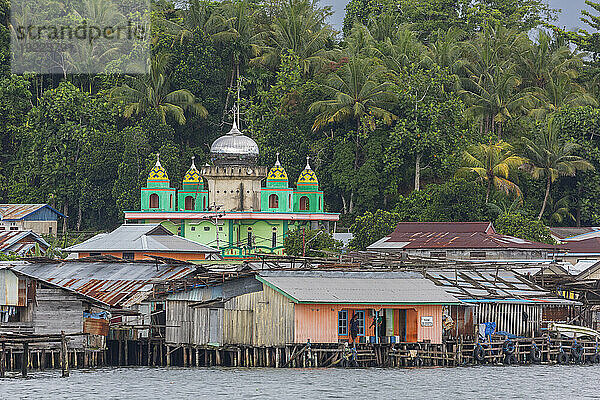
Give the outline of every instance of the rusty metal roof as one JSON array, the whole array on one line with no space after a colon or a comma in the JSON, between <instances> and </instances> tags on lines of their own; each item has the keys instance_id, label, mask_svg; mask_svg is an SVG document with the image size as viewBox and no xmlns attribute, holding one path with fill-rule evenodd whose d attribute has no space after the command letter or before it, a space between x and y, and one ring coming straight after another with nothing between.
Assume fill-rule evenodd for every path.
<instances>
[{"instance_id":1,"label":"rusty metal roof","mask_svg":"<svg viewBox=\"0 0 600 400\"><path fill-rule=\"evenodd\" d=\"M0 219L5 220L20 220L31 214L36 211L42 208L48 208L54 212L61 217L65 217L64 215L52 207L47 204L0 204Z\"/></svg>"},{"instance_id":2,"label":"rusty metal roof","mask_svg":"<svg viewBox=\"0 0 600 400\"><path fill-rule=\"evenodd\" d=\"M10 231L0 231L0 252L7 254L11 253L23 256L27 255L28 252L34 248L36 243L44 250L51 246L39 235L32 231L17 230L19 231L8 230Z\"/></svg>"},{"instance_id":3,"label":"rusty metal roof","mask_svg":"<svg viewBox=\"0 0 600 400\"><path fill-rule=\"evenodd\" d=\"M493 233L471 232L433 231L407 232L402 232L394 231L392 234L378 241L367 247L370 250L387 249L385 250L404 249L446 249L450 248L457 249L525 249L530 250L555 249L557 246L527 240L510 236Z\"/></svg>"},{"instance_id":4,"label":"rusty metal roof","mask_svg":"<svg viewBox=\"0 0 600 400\"><path fill-rule=\"evenodd\" d=\"M31 264L14 267L16 270L86 295L113 306L124 307L139 303L148 297L139 293L148 293L152 291L153 283L161 283L185 277L195 272L196 267L192 265L168 265L152 263L123 263L66 261L58 264L44 263Z\"/></svg>"}]
</instances>

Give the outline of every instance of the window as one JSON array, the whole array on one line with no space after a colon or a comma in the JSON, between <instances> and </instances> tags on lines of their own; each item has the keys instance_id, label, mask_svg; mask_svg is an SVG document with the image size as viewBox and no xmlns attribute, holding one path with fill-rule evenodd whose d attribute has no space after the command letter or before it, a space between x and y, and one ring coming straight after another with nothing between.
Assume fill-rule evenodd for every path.
<instances>
[{"instance_id":1,"label":"window","mask_svg":"<svg viewBox=\"0 0 600 400\"><path fill-rule=\"evenodd\" d=\"M170 198L170 207L172 210L173 206L173 196L171 193Z\"/></svg>"},{"instance_id":2,"label":"window","mask_svg":"<svg viewBox=\"0 0 600 400\"><path fill-rule=\"evenodd\" d=\"M343 336L349 335L348 334L348 311L346 310L340 310L338 313L338 335Z\"/></svg>"},{"instance_id":3,"label":"window","mask_svg":"<svg viewBox=\"0 0 600 400\"><path fill-rule=\"evenodd\" d=\"M319 198L319 210L323 209L322 208L322 200L320 196Z\"/></svg>"},{"instance_id":4,"label":"window","mask_svg":"<svg viewBox=\"0 0 600 400\"><path fill-rule=\"evenodd\" d=\"M12 226L11 225L10 230L14 231L18 230L18 227L16 226Z\"/></svg>"},{"instance_id":5,"label":"window","mask_svg":"<svg viewBox=\"0 0 600 400\"><path fill-rule=\"evenodd\" d=\"M430 254L430 257L435 258L446 258L446 252L444 251L432 251L428 254Z\"/></svg>"},{"instance_id":6,"label":"window","mask_svg":"<svg viewBox=\"0 0 600 400\"><path fill-rule=\"evenodd\" d=\"M99 256L102 254L99 252L90 252L89 255L90 257Z\"/></svg>"},{"instance_id":7,"label":"window","mask_svg":"<svg viewBox=\"0 0 600 400\"><path fill-rule=\"evenodd\" d=\"M473 259L485 259L486 257L486 252L484 251L471 251L470 254L470 258Z\"/></svg>"},{"instance_id":8,"label":"window","mask_svg":"<svg viewBox=\"0 0 600 400\"><path fill-rule=\"evenodd\" d=\"M309 198L305 196L300 197L300 201L299 206L300 210L305 211L309 210Z\"/></svg>"},{"instance_id":9,"label":"window","mask_svg":"<svg viewBox=\"0 0 600 400\"><path fill-rule=\"evenodd\" d=\"M277 246L277 228L274 227L272 231L272 245L271 247L273 248Z\"/></svg>"},{"instance_id":10,"label":"window","mask_svg":"<svg viewBox=\"0 0 600 400\"><path fill-rule=\"evenodd\" d=\"M159 196L155 193L154 193L150 195L149 202L149 208L154 209L159 208Z\"/></svg>"},{"instance_id":11,"label":"window","mask_svg":"<svg viewBox=\"0 0 600 400\"><path fill-rule=\"evenodd\" d=\"M292 194L289 194L289 199L288 206L291 207L292 207Z\"/></svg>"},{"instance_id":12,"label":"window","mask_svg":"<svg viewBox=\"0 0 600 400\"><path fill-rule=\"evenodd\" d=\"M205 226L204 229L204 231L209 231L210 229L210 227L209 226Z\"/></svg>"},{"instance_id":13,"label":"window","mask_svg":"<svg viewBox=\"0 0 600 400\"><path fill-rule=\"evenodd\" d=\"M223 231L223 227L221 226L217 229L219 229L219 231Z\"/></svg>"},{"instance_id":14,"label":"window","mask_svg":"<svg viewBox=\"0 0 600 400\"><path fill-rule=\"evenodd\" d=\"M191 231L195 231L196 227L194 226L192 226L191 229Z\"/></svg>"},{"instance_id":15,"label":"window","mask_svg":"<svg viewBox=\"0 0 600 400\"><path fill-rule=\"evenodd\" d=\"M247 233L247 245L250 247L252 247L252 229L253 228L249 227Z\"/></svg>"},{"instance_id":16,"label":"window","mask_svg":"<svg viewBox=\"0 0 600 400\"><path fill-rule=\"evenodd\" d=\"M184 200L184 210L194 210L195 208L195 201L194 197L190 196L186 196Z\"/></svg>"},{"instance_id":17,"label":"window","mask_svg":"<svg viewBox=\"0 0 600 400\"><path fill-rule=\"evenodd\" d=\"M5 230L5 227L4 226L0 226L0 230Z\"/></svg>"},{"instance_id":18,"label":"window","mask_svg":"<svg viewBox=\"0 0 600 400\"><path fill-rule=\"evenodd\" d=\"M358 325L358 335L360 336L364 336L365 334L365 312L363 311L355 311L354 314L357 315Z\"/></svg>"},{"instance_id":19,"label":"window","mask_svg":"<svg viewBox=\"0 0 600 400\"><path fill-rule=\"evenodd\" d=\"M204 197L203 200L203 210L206 210L206 197Z\"/></svg>"},{"instance_id":20,"label":"window","mask_svg":"<svg viewBox=\"0 0 600 400\"><path fill-rule=\"evenodd\" d=\"M50 234L54 233L52 231L52 227L49 227L49 234Z\"/></svg>"},{"instance_id":21,"label":"window","mask_svg":"<svg viewBox=\"0 0 600 400\"><path fill-rule=\"evenodd\" d=\"M123 252L122 257L125 260L134 260L134 253L132 252Z\"/></svg>"},{"instance_id":22,"label":"window","mask_svg":"<svg viewBox=\"0 0 600 400\"><path fill-rule=\"evenodd\" d=\"M278 208L279 206L279 199L277 195L275 194L271 194L269 197L269 208Z\"/></svg>"}]
</instances>

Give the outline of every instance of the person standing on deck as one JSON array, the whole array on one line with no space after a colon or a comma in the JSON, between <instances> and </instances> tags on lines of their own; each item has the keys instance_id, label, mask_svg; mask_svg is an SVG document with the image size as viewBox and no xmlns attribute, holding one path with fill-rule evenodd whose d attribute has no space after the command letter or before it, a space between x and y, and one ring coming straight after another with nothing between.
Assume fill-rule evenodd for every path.
<instances>
[{"instance_id":1,"label":"person standing on deck","mask_svg":"<svg viewBox=\"0 0 600 400\"><path fill-rule=\"evenodd\" d=\"M359 326L358 314L356 312L352 317L349 322L349 325L350 335L352 343L356 343L356 338L358 334Z\"/></svg>"}]
</instances>

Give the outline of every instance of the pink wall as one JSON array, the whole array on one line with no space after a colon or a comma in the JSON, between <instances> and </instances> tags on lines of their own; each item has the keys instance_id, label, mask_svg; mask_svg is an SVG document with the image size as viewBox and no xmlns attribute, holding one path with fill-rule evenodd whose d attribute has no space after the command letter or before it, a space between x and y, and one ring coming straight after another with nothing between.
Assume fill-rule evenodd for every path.
<instances>
[{"instance_id":1,"label":"pink wall","mask_svg":"<svg viewBox=\"0 0 600 400\"><path fill-rule=\"evenodd\" d=\"M301 343L305 342L310 338L311 342L320 343L338 343L338 338L337 333L338 312L341 308L336 305L324 305L302 304L295 304L295 343Z\"/></svg>"},{"instance_id":2,"label":"pink wall","mask_svg":"<svg viewBox=\"0 0 600 400\"><path fill-rule=\"evenodd\" d=\"M357 309L364 310L388 308L397 309L413 309L417 311L416 321L411 321L417 325L417 337L418 341L430 340L433 343L441 343L442 335L442 306L438 305L392 306L388 305L334 305L312 304L295 304L295 343L304 343L309 339L314 343L338 343L337 326L338 311L342 309ZM429 327L421 327L421 316L426 316L433 317L433 326ZM370 325L372 320L370 316L367 316L366 327ZM372 329L368 329L367 335L372 335ZM397 320L393 322L397 325Z\"/></svg>"},{"instance_id":3,"label":"pink wall","mask_svg":"<svg viewBox=\"0 0 600 400\"><path fill-rule=\"evenodd\" d=\"M421 305L412 307L417 310L418 341L421 342L425 340L429 340L433 343L441 343L442 339L442 306L436 305ZM421 327L421 316L433 316L433 327Z\"/></svg>"}]
</instances>

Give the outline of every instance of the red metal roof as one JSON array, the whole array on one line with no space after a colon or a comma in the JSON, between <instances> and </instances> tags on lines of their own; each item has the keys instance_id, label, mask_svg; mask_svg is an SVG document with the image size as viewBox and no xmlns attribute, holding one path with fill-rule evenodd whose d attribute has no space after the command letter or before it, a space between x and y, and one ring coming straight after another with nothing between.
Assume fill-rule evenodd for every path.
<instances>
[{"instance_id":1,"label":"red metal roof","mask_svg":"<svg viewBox=\"0 0 600 400\"><path fill-rule=\"evenodd\" d=\"M600 238L596 237L593 237L588 239L568 241L561 245L560 248L564 249L570 253L600 253Z\"/></svg>"},{"instance_id":2,"label":"red metal roof","mask_svg":"<svg viewBox=\"0 0 600 400\"><path fill-rule=\"evenodd\" d=\"M469 233L473 233L477 232L484 233L496 233L491 222L400 222L393 233L426 233L436 232Z\"/></svg>"}]
</instances>

